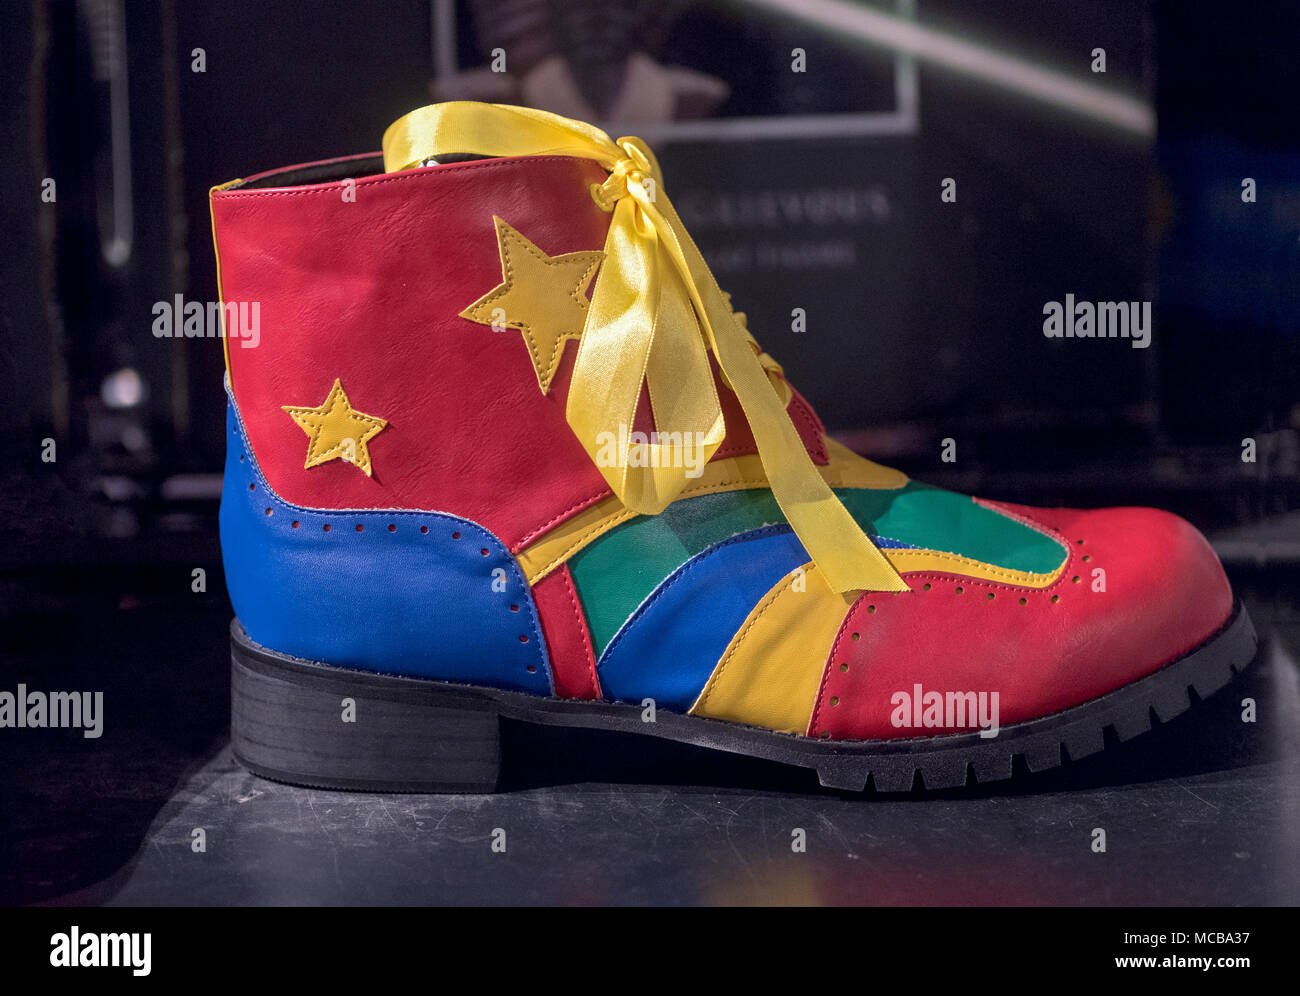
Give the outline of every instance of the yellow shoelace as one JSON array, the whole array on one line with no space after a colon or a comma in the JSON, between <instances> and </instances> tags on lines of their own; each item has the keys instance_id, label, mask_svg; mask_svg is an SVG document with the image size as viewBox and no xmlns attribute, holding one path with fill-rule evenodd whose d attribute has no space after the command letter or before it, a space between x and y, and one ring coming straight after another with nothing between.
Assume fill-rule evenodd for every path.
<instances>
[{"instance_id":1,"label":"yellow shoelace","mask_svg":"<svg viewBox=\"0 0 1300 996\"><path fill-rule=\"evenodd\" d=\"M790 395L776 363L762 353L715 280L663 190L659 165L647 145L633 136L615 140L589 125L535 109L473 102L448 102L414 110L391 125L382 139L386 171L416 168L432 157L461 153L497 157L568 155L597 161L609 174L604 183L591 187L596 204L612 215L567 398L566 417L574 433L625 507L641 514L659 514L688 484L687 468L659 443L650 443L646 459L612 465L596 458L602 441L632 426L643 381L648 386L658 438L701 440L708 459L727 435L708 357L710 351L746 415L774 497L796 535L833 590L900 591L908 586L856 523L815 468L786 410Z\"/></svg>"}]
</instances>

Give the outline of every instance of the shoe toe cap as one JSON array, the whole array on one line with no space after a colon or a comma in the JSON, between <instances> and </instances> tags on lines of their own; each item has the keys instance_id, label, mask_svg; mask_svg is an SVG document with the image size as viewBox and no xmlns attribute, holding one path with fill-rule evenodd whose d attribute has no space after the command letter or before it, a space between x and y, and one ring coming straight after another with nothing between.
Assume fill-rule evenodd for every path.
<instances>
[{"instance_id":1,"label":"shoe toe cap","mask_svg":"<svg viewBox=\"0 0 1300 996\"><path fill-rule=\"evenodd\" d=\"M1062 602L1070 595L1067 617L1076 638L1094 647L1097 657L1113 661L1111 678L1116 686L1134 680L1191 650L1221 627L1231 612L1232 592L1220 563L1205 537L1185 519L1155 508L1131 507L1091 510L1041 510L1007 507L1007 511L1056 534L1069 550L1069 557L1057 586Z\"/></svg>"},{"instance_id":2,"label":"shoe toe cap","mask_svg":"<svg viewBox=\"0 0 1300 996\"><path fill-rule=\"evenodd\" d=\"M833 651L808 732L847 740L937 735L954 730L899 725L896 707L901 692L914 697L917 691L998 693L1001 725L1037 718L1092 700L1144 676L1195 648L1222 627L1232 611L1232 593L1216 555L1200 532L1176 515L1150 508L1044 509L988 502L989 507L1053 536L1063 547L1064 564L1058 577L1044 589L942 573L907 574L912 591L898 595L864 595L853 607Z\"/></svg>"}]
</instances>

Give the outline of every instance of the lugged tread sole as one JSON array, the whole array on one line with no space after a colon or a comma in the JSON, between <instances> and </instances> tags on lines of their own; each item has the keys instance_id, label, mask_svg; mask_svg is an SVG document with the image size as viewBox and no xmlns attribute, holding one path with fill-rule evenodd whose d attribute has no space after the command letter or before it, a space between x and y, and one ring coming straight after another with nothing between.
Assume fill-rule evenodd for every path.
<instances>
[{"instance_id":1,"label":"lugged tread sole","mask_svg":"<svg viewBox=\"0 0 1300 996\"><path fill-rule=\"evenodd\" d=\"M1196 649L1147 676L1103 696L1049 716L1003 727L995 738L982 738L977 731L905 739L849 742L808 738L720 720L659 711L654 722L643 722L640 705L536 697L526 693L356 671L288 657L252 643L236 619L232 624L232 745L237 760L254 773L282 782L316 787L383 792L494 792L501 767L500 717L541 725L610 730L651 736L813 769L822 786L836 790L892 792L956 787L1011 778L1019 763L1033 773L1093 755L1106 747L1108 728L1121 743L1172 719L1221 688L1254 659L1258 638L1244 608L1239 603L1224 626Z\"/></svg>"}]
</instances>

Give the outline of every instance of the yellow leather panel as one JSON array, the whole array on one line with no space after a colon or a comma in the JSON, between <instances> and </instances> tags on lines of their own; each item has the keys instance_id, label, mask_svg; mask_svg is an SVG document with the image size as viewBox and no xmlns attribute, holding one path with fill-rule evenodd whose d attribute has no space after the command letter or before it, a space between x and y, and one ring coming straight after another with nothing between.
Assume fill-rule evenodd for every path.
<instances>
[{"instance_id":1,"label":"yellow leather panel","mask_svg":"<svg viewBox=\"0 0 1300 996\"><path fill-rule=\"evenodd\" d=\"M887 549L883 552L900 574L912 572L934 572L953 573L976 579L995 581L1034 588L1044 588L1054 583L1060 576L1065 564L1050 573L1033 573L999 567L956 554L939 551L919 549Z\"/></svg>"},{"instance_id":2,"label":"yellow leather panel","mask_svg":"<svg viewBox=\"0 0 1300 996\"><path fill-rule=\"evenodd\" d=\"M810 563L786 576L757 604L732 640L691 710L691 714L751 724L783 732L806 733L829 651L857 593L840 594L833 592L816 566Z\"/></svg>"}]
</instances>

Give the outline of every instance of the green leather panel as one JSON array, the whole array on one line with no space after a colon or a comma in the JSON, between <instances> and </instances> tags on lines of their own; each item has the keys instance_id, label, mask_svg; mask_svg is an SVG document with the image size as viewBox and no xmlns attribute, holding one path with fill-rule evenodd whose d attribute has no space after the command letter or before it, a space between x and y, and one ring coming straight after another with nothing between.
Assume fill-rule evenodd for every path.
<instances>
[{"instance_id":1,"label":"green leather panel","mask_svg":"<svg viewBox=\"0 0 1300 996\"><path fill-rule=\"evenodd\" d=\"M570 559L569 566L586 613L597 658L620 627L660 582L686 561L716 543L740 533L785 520L770 491L764 488L700 496L677 501L656 517L638 517L611 530Z\"/></svg>"},{"instance_id":2,"label":"green leather panel","mask_svg":"<svg viewBox=\"0 0 1300 996\"><path fill-rule=\"evenodd\" d=\"M586 614L597 658L625 621L670 573L709 547L741 532L786 520L768 489L751 489L687 498L674 503L658 516L631 519L591 543L568 562ZM881 535L915 547L955 553L999 567L1044 574L1059 568L1067 552L1052 538L972 501L969 497L911 481L900 490L837 489L836 494L869 535Z\"/></svg>"},{"instance_id":3,"label":"green leather panel","mask_svg":"<svg viewBox=\"0 0 1300 996\"><path fill-rule=\"evenodd\" d=\"M853 516L869 534L885 536L919 548L954 553L998 567L1033 573L1048 573L1057 569L1066 559L1067 551L1053 538L1000 513L976 503L970 497L910 480L904 488L894 491L855 489L837 490L837 494Z\"/></svg>"}]
</instances>

